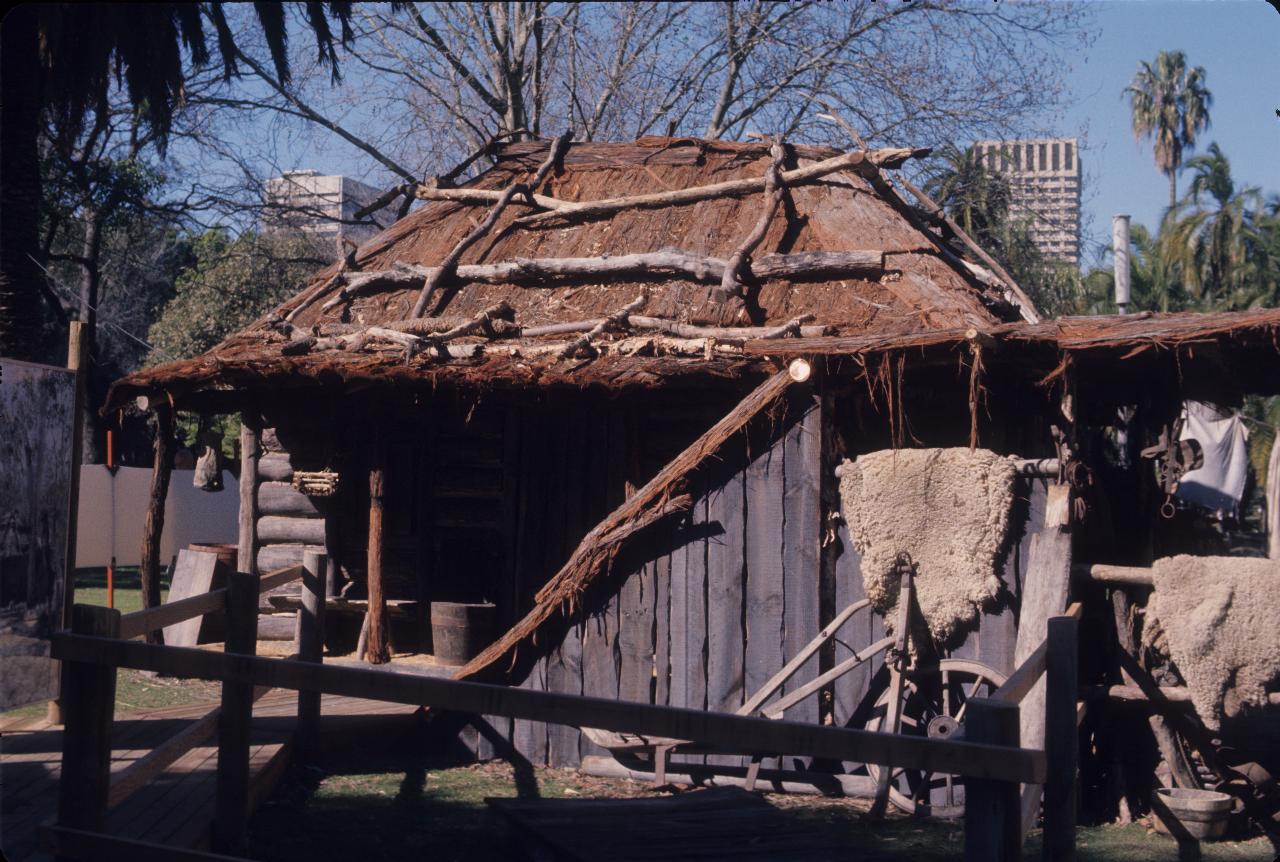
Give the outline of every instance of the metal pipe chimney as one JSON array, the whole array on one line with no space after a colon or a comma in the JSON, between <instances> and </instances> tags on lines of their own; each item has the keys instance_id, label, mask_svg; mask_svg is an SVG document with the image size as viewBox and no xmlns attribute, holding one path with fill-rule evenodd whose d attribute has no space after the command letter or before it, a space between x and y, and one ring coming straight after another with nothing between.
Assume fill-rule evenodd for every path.
<instances>
[{"instance_id":1,"label":"metal pipe chimney","mask_svg":"<svg viewBox=\"0 0 1280 862\"><path fill-rule=\"evenodd\" d=\"M1115 300L1119 314L1126 314L1130 299L1130 216L1126 214L1116 214L1112 218L1113 236L1112 242L1113 254Z\"/></svg>"}]
</instances>

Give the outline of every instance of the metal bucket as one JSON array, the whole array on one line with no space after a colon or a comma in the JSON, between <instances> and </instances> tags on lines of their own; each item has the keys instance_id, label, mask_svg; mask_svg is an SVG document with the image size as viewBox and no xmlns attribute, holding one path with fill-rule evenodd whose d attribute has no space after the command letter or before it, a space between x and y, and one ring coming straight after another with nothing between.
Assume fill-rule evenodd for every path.
<instances>
[{"instance_id":1,"label":"metal bucket","mask_svg":"<svg viewBox=\"0 0 1280 862\"><path fill-rule=\"evenodd\" d=\"M484 649L492 640L496 607L491 603L432 602L431 607L431 620L434 656L441 662L453 665L463 665Z\"/></svg>"},{"instance_id":2,"label":"metal bucket","mask_svg":"<svg viewBox=\"0 0 1280 862\"><path fill-rule=\"evenodd\" d=\"M1158 832L1178 838L1190 837L1201 840L1215 840L1225 835L1234 801L1233 797L1227 794L1213 791L1178 788L1158 788L1153 799L1153 809L1155 813L1155 827Z\"/></svg>"}]
</instances>

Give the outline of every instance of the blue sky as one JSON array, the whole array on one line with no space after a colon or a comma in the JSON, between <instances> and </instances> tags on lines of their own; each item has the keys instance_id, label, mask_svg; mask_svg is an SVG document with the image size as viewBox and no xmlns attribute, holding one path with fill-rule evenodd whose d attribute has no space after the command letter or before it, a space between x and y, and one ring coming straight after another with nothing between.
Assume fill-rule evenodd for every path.
<instances>
[{"instance_id":1,"label":"blue sky","mask_svg":"<svg viewBox=\"0 0 1280 862\"><path fill-rule=\"evenodd\" d=\"M1069 72L1074 104L1057 126L1061 134L1083 136L1082 166L1085 172L1084 207L1093 224L1086 223L1085 250L1087 258L1109 241L1111 215L1127 211L1135 220L1154 228L1167 201L1167 180L1156 170L1149 143L1135 141L1131 132L1129 106L1121 94L1142 59L1153 60L1159 50L1183 49L1190 64L1204 66L1214 102L1210 126L1195 150L1199 152L1216 140L1230 160L1236 182L1260 186L1264 192L1280 193L1280 121L1275 112L1280 106L1280 13L1261 0L1116 0L1093 4L1101 35ZM1185 187L1185 174L1178 191Z\"/></svg>"}]
</instances>

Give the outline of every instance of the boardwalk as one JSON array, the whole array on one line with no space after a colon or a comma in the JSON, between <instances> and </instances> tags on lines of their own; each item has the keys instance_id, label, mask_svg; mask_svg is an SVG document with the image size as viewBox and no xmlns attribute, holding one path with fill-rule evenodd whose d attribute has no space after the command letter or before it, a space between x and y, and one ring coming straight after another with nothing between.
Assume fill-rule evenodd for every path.
<instances>
[{"instance_id":1,"label":"boardwalk","mask_svg":"<svg viewBox=\"0 0 1280 862\"><path fill-rule=\"evenodd\" d=\"M111 834L175 846L206 848L212 819L217 753L215 737L175 761L151 783L122 800L108 814L107 831ZM40 720L0 733L0 846L11 862L50 859L40 848L38 826L52 821L57 807L57 788L62 744L60 728ZM297 700L296 691L272 691L263 696L254 707L250 805L254 808L268 796L287 766L288 746ZM216 703L200 704L118 714L113 729L112 771L114 776L207 713ZM349 698L324 696L321 733L328 737L346 735L363 721L413 713L414 707Z\"/></svg>"}]
</instances>

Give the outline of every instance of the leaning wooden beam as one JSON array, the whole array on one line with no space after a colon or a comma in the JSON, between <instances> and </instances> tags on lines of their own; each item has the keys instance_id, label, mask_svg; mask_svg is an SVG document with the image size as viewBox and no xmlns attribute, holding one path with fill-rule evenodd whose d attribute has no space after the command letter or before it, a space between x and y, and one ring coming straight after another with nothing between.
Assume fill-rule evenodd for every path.
<instances>
[{"instance_id":1,"label":"leaning wooden beam","mask_svg":"<svg viewBox=\"0 0 1280 862\"><path fill-rule=\"evenodd\" d=\"M598 351L591 346L592 339L596 338L610 330L625 330L628 326L628 318L631 313L640 310L646 303L649 295L645 292L641 294L621 310L598 322L577 339L569 343L559 354L561 358L572 358L584 353L590 356L598 355Z\"/></svg>"},{"instance_id":2,"label":"leaning wooden beam","mask_svg":"<svg viewBox=\"0 0 1280 862\"><path fill-rule=\"evenodd\" d=\"M672 191L574 203L546 212L523 216L515 221L516 226L533 226L558 221L600 217L631 209L648 209L689 204L711 199L744 195L763 191L767 178L760 176ZM781 173L781 180L788 186L802 185L839 171L848 169L863 170L867 166L894 168L911 158L927 155L930 149L890 149L850 152Z\"/></svg>"},{"instance_id":3,"label":"leaning wooden beam","mask_svg":"<svg viewBox=\"0 0 1280 862\"><path fill-rule=\"evenodd\" d=\"M794 336L801 337L821 337L822 333L830 331L830 327L820 325L806 326L813 319L813 315L803 315L778 326L740 327L715 327L686 324L667 319L632 314L627 318L630 330L654 330L684 338L712 338L729 343L741 343L748 339L771 339ZM572 321L535 327L521 328L512 333L517 337L530 338L587 331L600 323L603 317L579 321Z\"/></svg>"},{"instance_id":4,"label":"leaning wooden beam","mask_svg":"<svg viewBox=\"0 0 1280 862\"><path fill-rule=\"evenodd\" d=\"M519 259L490 264L458 265L453 276L459 281L493 284L510 284L551 287L588 278L601 280L629 278L662 279L674 277L707 283L720 282L724 277L726 260L676 249L653 252L584 258L551 258ZM885 253L878 250L854 250L838 252L805 252L764 255L752 262L751 271L759 279L791 279L842 278L876 276L884 272ZM416 265L401 265L391 270L370 271L349 278L345 286L321 306L322 311L330 311L358 296L389 290L419 287L437 275L441 268Z\"/></svg>"},{"instance_id":5,"label":"leaning wooden beam","mask_svg":"<svg viewBox=\"0 0 1280 862\"><path fill-rule=\"evenodd\" d=\"M781 178L781 170L786 151L780 140L775 140L770 149L772 161L765 175L763 210L751 232L728 259L719 287L713 293L713 301L723 304L733 298L741 300L745 293L744 280L750 270L751 255L763 240L785 195L785 185Z\"/></svg>"},{"instance_id":6,"label":"leaning wooden beam","mask_svg":"<svg viewBox=\"0 0 1280 862\"><path fill-rule=\"evenodd\" d=\"M585 588L611 561L619 546L603 540L620 527L639 518L650 508L683 491L682 486L688 476L759 413L772 404L797 381L786 371L779 371L769 378L746 397L731 411L668 464L643 487L589 531L562 568L537 594L535 607L518 623L455 674L458 680L473 676L497 662L527 637L531 635L564 604L574 603Z\"/></svg>"},{"instance_id":7,"label":"leaning wooden beam","mask_svg":"<svg viewBox=\"0 0 1280 862\"><path fill-rule=\"evenodd\" d=\"M451 277L465 251L490 232L509 203L518 194L529 195L542 184L550 172L562 157L572 137L572 131L567 131L555 139L549 150L548 155L529 183L514 183L503 192L501 197L493 206L485 219L457 243L431 277L426 280L412 311L411 317L422 317L435 292L445 279Z\"/></svg>"},{"instance_id":8,"label":"leaning wooden beam","mask_svg":"<svg viewBox=\"0 0 1280 862\"><path fill-rule=\"evenodd\" d=\"M930 215L941 222L994 272L1009 290L1024 319L1031 323L1039 323L1041 319L1032 300L998 261L997 261L951 219L946 215L944 210L924 192L903 176L898 176L899 181L917 199Z\"/></svg>"},{"instance_id":9,"label":"leaning wooden beam","mask_svg":"<svg viewBox=\"0 0 1280 862\"><path fill-rule=\"evenodd\" d=\"M695 709L655 705L408 674L389 673L384 670L245 655L232 655L195 648L168 647L98 636L58 633L52 637L52 657L84 665L149 670L191 678L231 681L429 707L469 714L497 715L536 721L587 726L636 734L683 739L747 753L786 753L843 761L883 764L932 772L1007 781L1044 782L1046 769L1044 752L1010 746L882 733L787 720L770 720Z\"/></svg>"},{"instance_id":10,"label":"leaning wooden beam","mask_svg":"<svg viewBox=\"0 0 1280 862\"><path fill-rule=\"evenodd\" d=\"M143 606L148 609L160 607L160 547L164 524L165 508L172 466L174 412L168 403L159 402L154 406L155 424L153 470L147 511L144 522L139 571ZM147 636L148 642L162 642L162 635L157 631L148 631Z\"/></svg>"}]
</instances>

